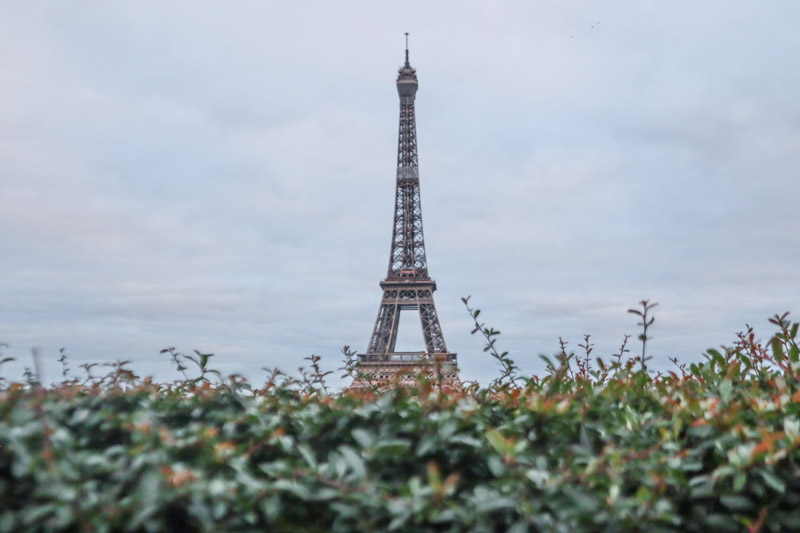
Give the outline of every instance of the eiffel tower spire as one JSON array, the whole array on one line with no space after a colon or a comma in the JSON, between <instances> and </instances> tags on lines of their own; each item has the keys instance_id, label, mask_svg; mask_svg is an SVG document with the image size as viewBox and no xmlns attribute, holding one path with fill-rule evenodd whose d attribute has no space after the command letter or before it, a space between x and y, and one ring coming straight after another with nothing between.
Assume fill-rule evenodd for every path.
<instances>
[{"instance_id":1,"label":"eiffel tower spire","mask_svg":"<svg viewBox=\"0 0 800 533\"><path fill-rule=\"evenodd\" d=\"M425 250L422 221L415 113L415 99L418 88L417 75L409 60L408 37L406 32L405 64L399 68L396 82L400 105L395 204L390 257L386 279L380 283L383 295L375 325L366 352L359 355L358 372L370 374L379 381L386 381L399 372L414 372L436 360L446 366L445 374L450 383L457 381L456 354L447 350L433 299L436 283L429 276ZM420 352L395 352L401 310L418 310L425 350ZM354 382L353 387L364 386Z\"/></svg>"},{"instance_id":2,"label":"eiffel tower spire","mask_svg":"<svg viewBox=\"0 0 800 533\"><path fill-rule=\"evenodd\" d=\"M397 88L400 99L400 110L397 167L397 185L391 254L387 279L427 278L427 264L424 245L420 199L415 113L414 101L418 86L416 71L409 63L408 52L406 47L406 63L398 71Z\"/></svg>"}]
</instances>

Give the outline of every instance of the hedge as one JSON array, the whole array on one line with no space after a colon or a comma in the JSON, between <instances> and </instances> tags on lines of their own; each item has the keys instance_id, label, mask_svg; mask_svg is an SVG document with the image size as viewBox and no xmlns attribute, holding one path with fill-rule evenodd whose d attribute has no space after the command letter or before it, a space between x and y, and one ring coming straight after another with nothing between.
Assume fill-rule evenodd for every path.
<instances>
[{"instance_id":1,"label":"hedge","mask_svg":"<svg viewBox=\"0 0 800 533\"><path fill-rule=\"evenodd\" d=\"M797 324L776 315L777 333L764 345L748 330L729 348L707 351L702 363L676 366L674 373L646 371L646 354L630 359L623 344L617 360L592 359L588 336L578 356L565 350L549 363L547 376L521 378L507 355L494 352L495 331L477 323L478 312L471 310L489 351L502 364L501 378L482 388L473 382L444 391L433 378L420 375L416 388L331 392L315 358L297 380L274 372L263 386L255 388L237 376L221 378L206 366L212 354L183 355L172 349L165 350L184 374L196 362L199 374L166 385L137 377L122 361L107 376L68 379L45 388L29 375L27 383L3 381L0 398L0 531L514 531L800 531L800 393Z\"/></svg>"}]
</instances>

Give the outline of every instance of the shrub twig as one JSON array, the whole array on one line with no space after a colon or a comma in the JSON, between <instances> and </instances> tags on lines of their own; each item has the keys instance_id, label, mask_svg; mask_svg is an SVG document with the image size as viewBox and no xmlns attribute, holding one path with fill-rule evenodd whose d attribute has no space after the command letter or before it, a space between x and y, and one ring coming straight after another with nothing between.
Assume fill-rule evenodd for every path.
<instances>
[{"instance_id":1,"label":"shrub twig","mask_svg":"<svg viewBox=\"0 0 800 533\"><path fill-rule=\"evenodd\" d=\"M461 299L474 322L475 327L471 332L472 335L479 331L487 341L483 351L489 352L491 356L495 358L500 365L501 369L501 375L493 381L490 387L496 389L507 385L514 386L516 382L517 367L512 359L508 355L507 351L500 353L495 346L500 331L486 326L478 321L478 317L480 313L480 309L474 309L470 307L469 302L470 296Z\"/></svg>"},{"instance_id":2,"label":"shrub twig","mask_svg":"<svg viewBox=\"0 0 800 533\"><path fill-rule=\"evenodd\" d=\"M646 362L653 357L646 357L646 342L651 339L648 336L648 330L655 320L655 316L647 316L651 309L658 305L657 303L649 303L649 300L642 300L640 303L642 310L634 309L629 309L628 313L634 314L641 317L641 321L637 325L642 326L642 333L637 337L642 343L642 353L640 361L641 365L641 372L646 373L647 371Z\"/></svg>"}]
</instances>

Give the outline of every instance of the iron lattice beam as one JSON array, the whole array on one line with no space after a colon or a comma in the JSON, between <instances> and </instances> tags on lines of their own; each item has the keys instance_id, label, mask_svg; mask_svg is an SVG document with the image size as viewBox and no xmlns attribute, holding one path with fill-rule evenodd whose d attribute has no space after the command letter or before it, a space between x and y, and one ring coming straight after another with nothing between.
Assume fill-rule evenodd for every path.
<instances>
[{"instance_id":1,"label":"iron lattice beam","mask_svg":"<svg viewBox=\"0 0 800 533\"><path fill-rule=\"evenodd\" d=\"M433 299L436 284L429 276L424 243L419 176L415 112L415 98L418 87L416 71L409 62L406 48L406 62L398 71L397 85L400 106L395 206L389 266L386 279L381 282L383 296L370 340L365 354L360 355L362 365L373 362L410 361L424 359L452 362L451 372L458 372L455 366L456 354L448 352ZM418 310L425 349L423 353L401 353L395 351L401 310Z\"/></svg>"}]
</instances>

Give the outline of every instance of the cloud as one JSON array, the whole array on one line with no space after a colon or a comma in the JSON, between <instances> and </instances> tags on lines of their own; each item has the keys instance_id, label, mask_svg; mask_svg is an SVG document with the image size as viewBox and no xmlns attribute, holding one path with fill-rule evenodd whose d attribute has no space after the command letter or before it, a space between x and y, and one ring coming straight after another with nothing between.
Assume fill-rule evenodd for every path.
<instances>
[{"instance_id":1,"label":"cloud","mask_svg":"<svg viewBox=\"0 0 800 533\"><path fill-rule=\"evenodd\" d=\"M449 348L459 353L464 378L485 379L493 370L459 300L469 293L525 371L542 371L537 354L557 352L559 335L574 347L590 332L601 356L616 352L624 334L636 334L635 319L625 311L644 297L659 302L652 349L660 366L671 353L694 359L705 348L731 340L747 321L768 335L767 316L797 308L800 216L796 212L800 114L795 3L781 2L765 6L678 2L657 11L641 3L584 2L569 10L558 4L464 4L458 9L413 1L404 12L378 5L284 5L241 2L235 5L96 2L67 7L15 2L0 9L0 220L0 340L11 345L5 352L27 360L29 346L40 345L51 377L61 345L80 361L128 359L163 378L173 376L159 350L166 346L214 351L223 369L259 379L263 365L295 369L310 352L322 355L325 368L336 368L342 344L363 350L372 327L389 250L397 119L394 75L402 56L402 33L411 31L411 61L419 70L418 120L423 206L429 263L439 286L436 300Z\"/></svg>"}]
</instances>

